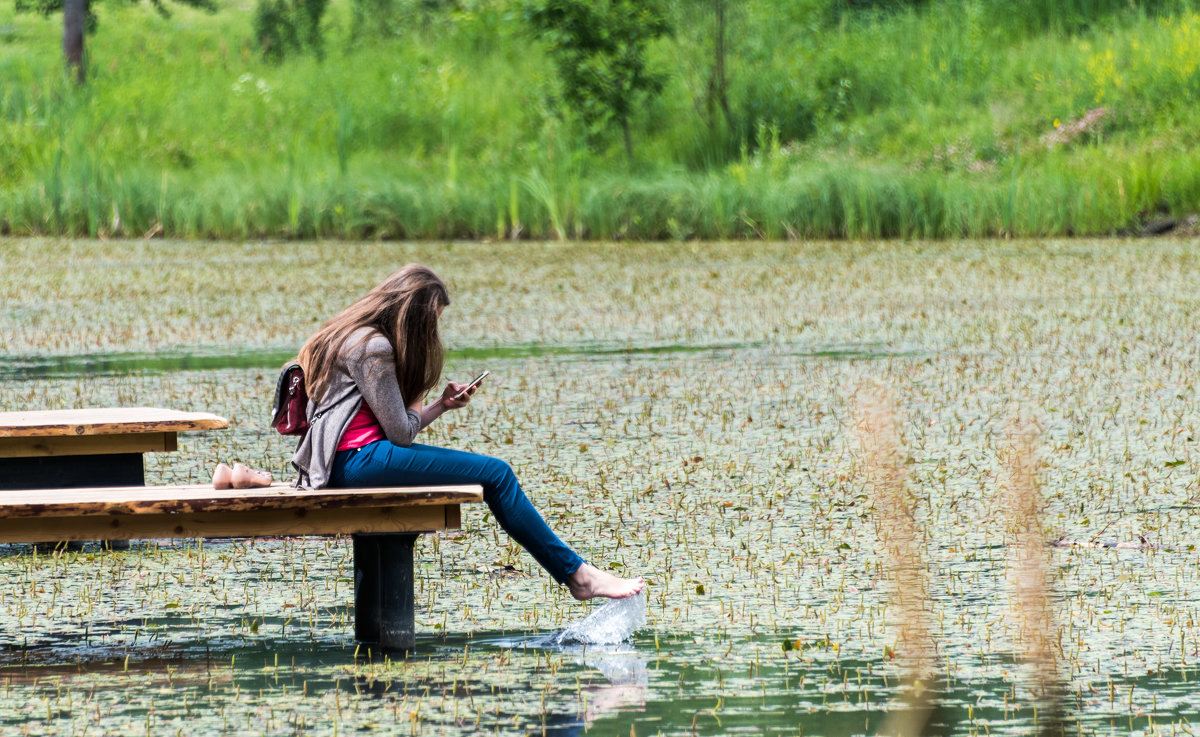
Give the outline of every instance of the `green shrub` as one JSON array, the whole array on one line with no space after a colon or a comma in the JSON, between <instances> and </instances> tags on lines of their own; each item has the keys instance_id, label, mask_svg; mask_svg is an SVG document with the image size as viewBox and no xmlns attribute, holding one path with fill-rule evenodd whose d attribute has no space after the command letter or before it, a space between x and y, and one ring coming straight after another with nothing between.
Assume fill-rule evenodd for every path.
<instances>
[{"instance_id":1,"label":"green shrub","mask_svg":"<svg viewBox=\"0 0 1200 737\"><path fill-rule=\"evenodd\" d=\"M647 60L647 46L670 31L663 10L655 0L526 0L525 17L538 36L547 44L561 81L560 94L572 113L579 116L594 134L614 124L622 130L627 157L633 159L630 120L640 99L662 90L664 75L649 70Z\"/></svg>"},{"instance_id":2,"label":"green shrub","mask_svg":"<svg viewBox=\"0 0 1200 737\"><path fill-rule=\"evenodd\" d=\"M993 21L1001 27L1032 33L1051 31L1074 33L1101 22L1115 13L1132 12L1150 15L1179 12L1193 6L1188 0L987 0Z\"/></svg>"},{"instance_id":3,"label":"green shrub","mask_svg":"<svg viewBox=\"0 0 1200 737\"><path fill-rule=\"evenodd\" d=\"M329 0L257 0L253 23L254 36L265 59L278 63L287 55L310 49L319 57L323 52L323 42L321 22Z\"/></svg>"}]
</instances>

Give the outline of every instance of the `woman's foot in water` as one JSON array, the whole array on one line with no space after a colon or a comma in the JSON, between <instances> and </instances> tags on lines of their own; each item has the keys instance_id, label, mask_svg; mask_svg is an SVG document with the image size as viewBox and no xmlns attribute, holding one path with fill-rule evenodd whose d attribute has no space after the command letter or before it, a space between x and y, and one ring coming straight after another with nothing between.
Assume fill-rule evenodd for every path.
<instances>
[{"instance_id":1,"label":"woman's foot in water","mask_svg":"<svg viewBox=\"0 0 1200 737\"><path fill-rule=\"evenodd\" d=\"M585 562L569 578L567 584L573 598L582 601L597 597L614 598L625 598L640 593L645 585L642 577L630 578L621 578L597 568Z\"/></svg>"}]
</instances>

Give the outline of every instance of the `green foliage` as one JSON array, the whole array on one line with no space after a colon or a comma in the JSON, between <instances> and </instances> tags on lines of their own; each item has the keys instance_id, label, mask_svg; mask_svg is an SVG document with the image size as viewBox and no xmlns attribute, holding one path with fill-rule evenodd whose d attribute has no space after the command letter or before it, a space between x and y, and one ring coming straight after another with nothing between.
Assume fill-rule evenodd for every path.
<instances>
[{"instance_id":1,"label":"green foliage","mask_svg":"<svg viewBox=\"0 0 1200 737\"><path fill-rule=\"evenodd\" d=\"M559 82L548 44L530 43L525 0L463 0L428 7L419 0L398 0L404 35L381 34L344 43L336 29L352 34L352 0L334 0L326 15L329 64L306 52L273 64L262 59L249 38L254 9L230 5L211 15L172 5L174 19L162 19L128 2L96 3L103 31L90 50L92 86L78 91L62 78L59 19L15 13L0 0L0 27L11 27L0 46L0 225L18 233L115 234L143 234L158 225L169 235L189 237L502 238L650 238L927 237L1111 233L1134 227L1152 212L1188 216L1200 208L1200 13L1190 10L1166 15L1120 10L1074 35L1017 32L996 23L990 0L932 0L926 9L857 13L832 24L825 0L792 3L746 0L733 17L728 54L729 131L712 126L705 100L713 56L711 27L688 27L645 46L645 69L664 72L657 93L636 98L627 122L638 142L638 166L630 167L607 146L587 146L572 118L543 92ZM671 18L685 20L687 7L676 5ZM619 130L609 114L604 133Z\"/></svg>"},{"instance_id":2,"label":"green foliage","mask_svg":"<svg viewBox=\"0 0 1200 737\"><path fill-rule=\"evenodd\" d=\"M647 46L653 41L667 34L670 30L661 6L652 0L527 0L525 17L539 37L547 43L561 81L561 92L564 102L595 132L615 123L625 131L627 152L632 159L629 135L629 120L639 99L662 90L664 75L647 70Z\"/></svg>"},{"instance_id":3,"label":"green foliage","mask_svg":"<svg viewBox=\"0 0 1200 737\"><path fill-rule=\"evenodd\" d=\"M264 57L271 62L281 62L287 55L311 49L319 58L323 53L323 42L321 22L329 0L258 0L253 21L254 35Z\"/></svg>"},{"instance_id":4,"label":"green foliage","mask_svg":"<svg viewBox=\"0 0 1200 737\"><path fill-rule=\"evenodd\" d=\"M1192 4L1186 0L987 0L993 21L1003 27L1030 33L1053 31L1075 33L1104 20L1114 14L1132 11L1149 15L1172 13L1187 9Z\"/></svg>"},{"instance_id":5,"label":"green foliage","mask_svg":"<svg viewBox=\"0 0 1200 737\"><path fill-rule=\"evenodd\" d=\"M15 11L20 12L32 12L45 16L49 16L61 12L63 8L63 0L15 0ZM94 33L98 24L96 14L92 3L89 3L86 13L85 32L89 34Z\"/></svg>"},{"instance_id":6,"label":"green foliage","mask_svg":"<svg viewBox=\"0 0 1200 737\"><path fill-rule=\"evenodd\" d=\"M33 12L46 16L61 12L63 8L63 0L15 0L14 5L17 12ZM216 8L214 0L174 0L174 2L215 12ZM87 32L91 33L95 31L97 26L97 17L95 11L96 1L88 2L87 19ZM150 4L162 17L170 17L170 11L164 0L149 0ZM137 4L141 0L126 0L133 4Z\"/></svg>"},{"instance_id":7,"label":"green foliage","mask_svg":"<svg viewBox=\"0 0 1200 737\"><path fill-rule=\"evenodd\" d=\"M399 35L404 27L405 15L404 3L400 0L352 0L352 37L349 42L352 47L365 38L385 38Z\"/></svg>"},{"instance_id":8,"label":"green foliage","mask_svg":"<svg viewBox=\"0 0 1200 737\"><path fill-rule=\"evenodd\" d=\"M830 0L828 7L831 17L836 20L840 20L844 16L853 14L874 13L887 13L901 11L906 9L924 6L929 4L929 0Z\"/></svg>"},{"instance_id":9,"label":"green foliage","mask_svg":"<svg viewBox=\"0 0 1200 737\"><path fill-rule=\"evenodd\" d=\"M63 13L62 50L68 66L72 71L76 82L82 84L86 78L86 70L84 49L86 36L95 32L98 22L95 6L97 3L83 0L67 7L63 0L14 0L14 8L17 13L33 11L45 17L58 13ZM175 0L182 4L210 11L216 11L214 0ZM170 12L163 0L150 0L151 4L163 18L170 18ZM127 0L131 4L137 4L140 0Z\"/></svg>"},{"instance_id":10,"label":"green foliage","mask_svg":"<svg viewBox=\"0 0 1200 737\"><path fill-rule=\"evenodd\" d=\"M703 124L694 137L696 149L684 153L683 159L689 166L702 168L726 163L737 156L740 144L749 135L743 119L731 100L731 88L742 81L732 79L731 66L742 51L743 31L747 16L747 3L732 0L670 0L669 11L675 42L672 51L672 73L688 90L695 110ZM752 81L757 75L748 75Z\"/></svg>"}]
</instances>

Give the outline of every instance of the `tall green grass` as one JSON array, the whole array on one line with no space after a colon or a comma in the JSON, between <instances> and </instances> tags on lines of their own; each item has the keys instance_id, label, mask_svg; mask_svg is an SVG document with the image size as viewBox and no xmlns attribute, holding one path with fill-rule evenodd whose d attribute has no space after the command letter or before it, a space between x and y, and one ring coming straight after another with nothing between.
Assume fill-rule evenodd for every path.
<instances>
[{"instance_id":1,"label":"tall green grass","mask_svg":"<svg viewBox=\"0 0 1200 737\"><path fill-rule=\"evenodd\" d=\"M100 4L100 29L90 40L91 81L81 89L67 82L58 56L56 19L0 13L0 231L22 234L133 235L151 232L194 238L642 238L937 237L1113 233L1157 213L1200 212L1200 16L1189 3L1072 2L1084 22L1060 22L1035 0L1020 0L1004 22L991 0L935 1L829 13L829 3L749 1L730 14L729 97L735 125L710 127L699 106L711 59L705 27L686 27L653 50L655 65L671 74L667 87L635 120L635 163L626 162L617 139L596 147L555 104L555 83L539 47L522 30L515 0L463 0L454 11L422 11L375 34L358 34L349 1L331 6L324 60L296 56L277 66L262 61L249 38L249 9L227 4L214 16L180 7L168 20L137 6ZM1060 144L1047 137L1100 106L1107 110L1096 125Z\"/></svg>"},{"instance_id":2,"label":"tall green grass","mask_svg":"<svg viewBox=\"0 0 1200 737\"><path fill-rule=\"evenodd\" d=\"M138 235L158 224L164 232L200 238L505 238L518 235L532 238L675 239L700 238L934 238L1101 233L1114 231L1148 213L1189 211L1200 199L1200 156L1161 159L1149 153L1120 160L1080 161L1065 155L1036 169L1014 169L1008 179L970 180L970 175L912 172L886 167L868 169L851 162L804 169L776 177L759 171L711 174L679 171L638 178L613 174L575 179L556 189L541 174L475 180L466 186L443 180L362 172L349 184L335 176L299 176L281 183L271 173L186 181L145 173L112 174L84 162L55 170L50 182L7 190L3 196L5 214L17 234L51 232L82 236Z\"/></svg>"}]
</instances>

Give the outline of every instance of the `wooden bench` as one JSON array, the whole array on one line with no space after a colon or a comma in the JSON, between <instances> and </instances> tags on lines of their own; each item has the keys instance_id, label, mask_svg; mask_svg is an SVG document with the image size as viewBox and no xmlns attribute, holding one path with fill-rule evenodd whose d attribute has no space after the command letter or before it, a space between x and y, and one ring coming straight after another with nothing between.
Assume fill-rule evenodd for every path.
<instances>
[{"instance_id":1,"label":"wooden bench","mask_svg":"<svg viewBox=\"0 0 1200 737\"><path fill-rule=\"evenodd\" d=\"M0 412L0 490L14 489L136 485L144 483L143 455L148 452L169 452L178 449L178 432L223 429L229 425L226 419L212 414L147 407L118 407L36 411Z\"/></svg>"},{"instance_id":2,"label":"wooden bench","mask_svg":"<svg viewBox=\"0 0 1200 737\"><path fill-rule=\"evenodd\" d=\"M94 408L0 412L0 490L144 485L144 454L150 452L170 452L178 449L178 432L224 429L229 425L225 418L203 412L186 412L154 407L99 407ZM51 539L41 542L45 546L66 545L77 550L83 543ZM128 541L110 539L106 544L115 549L128 549Z\"/></svg>"},{"instance_id":3,"label":"wooden bench","mask_svg":"<svg viewBox=\"0 0 1200 737\"><path fill-rule=\"evenodd\" d=\"M460 504L483 501L481 486L453 486L302 490L276 483L268 488L215 490L209 485L159 486L128 486L15 490L0 493L0 542L35 542L43 540L125 540L137 538L190 538L326 535L352 535L354 548L355 638L383 652L411 651L415 644L413 546L419 533L457 528L461 526Z\"/></svg>"}]
</instances>

